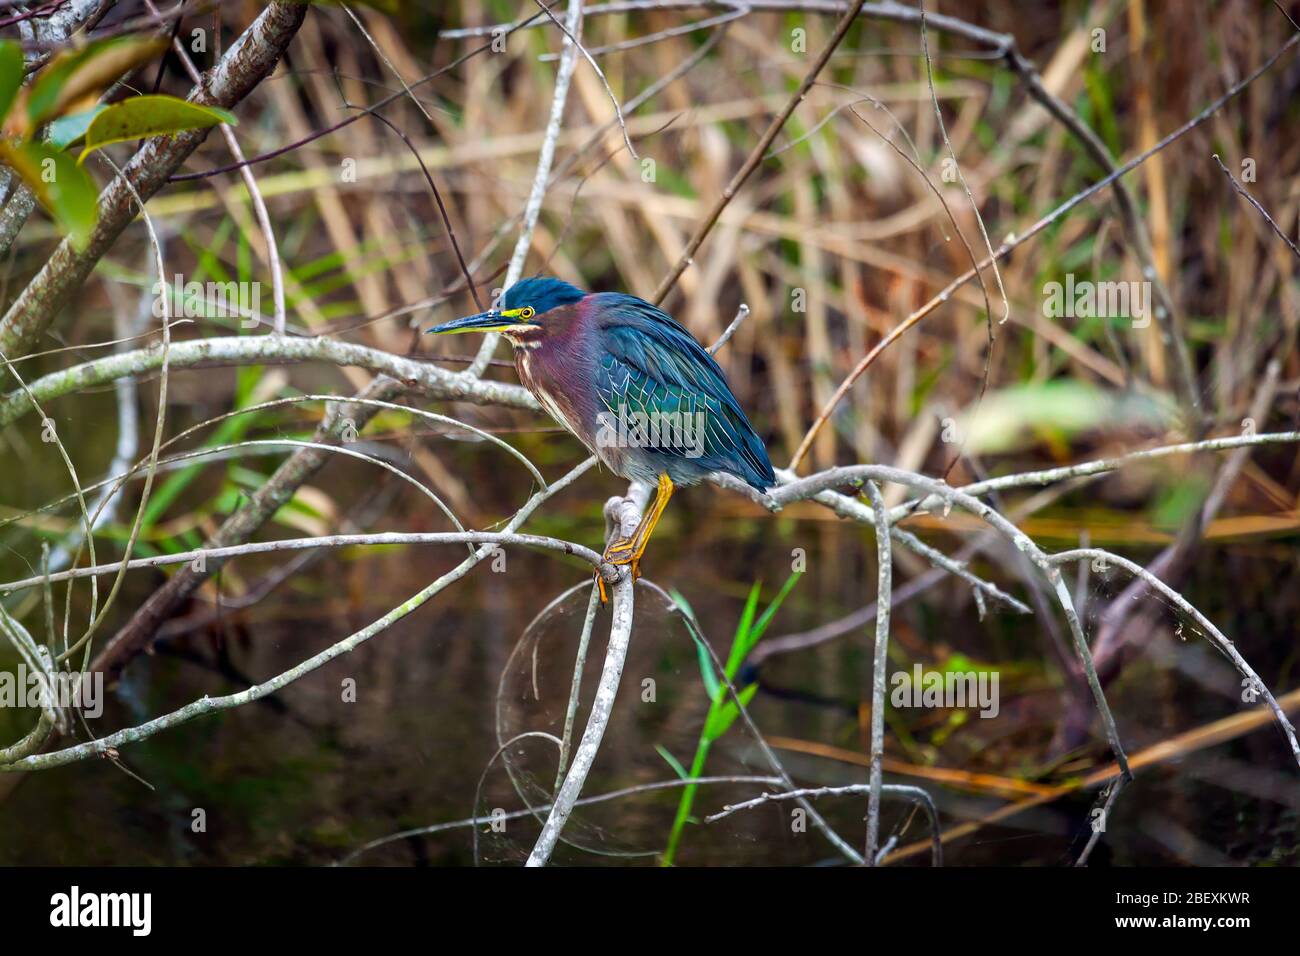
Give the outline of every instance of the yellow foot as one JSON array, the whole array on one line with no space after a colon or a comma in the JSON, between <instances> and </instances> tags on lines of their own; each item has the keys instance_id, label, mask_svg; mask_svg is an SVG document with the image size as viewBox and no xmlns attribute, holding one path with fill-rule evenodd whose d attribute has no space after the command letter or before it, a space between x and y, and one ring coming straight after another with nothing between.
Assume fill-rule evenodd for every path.
<instances>
[{"instance_id":1,"label":"yellow foot","mask_svg":"<svg viewBox=\"0 0 1300 956\"><path fill-rule=\"evenodd\" d=\"M631 560L635 544L634 540L630 538L621 538L610 543L606 548L602 556L604 561L615 565L628 564ZM601 605L608 603L608 596L605 582L598 568L595 573L596 582L599 589Z\"/></svg>"},{"instance_id":2,"label":"yellow foot","mask_svg":"<svg viewBox=\"0 0 1300 956\"><path fill-rule=\"evenodd\" d=\"M632 553L636 545L635 537L630 538L620 538L610 543L606 548L603 555L605 561L618 564L628 563L627 555Z\"/></svg>"},{"instance_id":3,"label":"yellow foot","mask_svg":"<svg viewBox=\"0 0 1300 956\"><path fill-rule=\"evenodd\" d=\"M620 539L607 547L603 555L603 561L616 566L630 566L633 581L639 580L642 575L640 567L640 556L635 547L636 543L634 539ZM601 605L608 603L608 596L605 582L598 569L595 575L600 594Z\"/></svg>"}]
</instances>

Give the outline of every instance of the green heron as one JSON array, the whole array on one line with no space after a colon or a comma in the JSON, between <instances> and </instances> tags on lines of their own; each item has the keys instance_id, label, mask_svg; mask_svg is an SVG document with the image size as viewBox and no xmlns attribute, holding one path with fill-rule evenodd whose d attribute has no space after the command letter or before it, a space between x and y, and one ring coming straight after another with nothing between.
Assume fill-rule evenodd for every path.
<instances>
[{"instance_id":1,"label":"green heron","mask_svg":"<svg viewBox=\"0 0 1300 956\"><path fill-rule=\"evenodd\" d=\"M656 497L631 536L610 542L603 557L610 563L629 566L637 578L641 557L676 485L693 485L716 471L732 475L763 492L776 483L767 451L731 391L719 366L683 327L654 305L624 293L589 293L554 277L521 279L505 291L495 309L434 326L429 333L500 332L512 342L519 379L557 422L571 432L620 478L657 486Z\"/></svg>"}]
</instances>

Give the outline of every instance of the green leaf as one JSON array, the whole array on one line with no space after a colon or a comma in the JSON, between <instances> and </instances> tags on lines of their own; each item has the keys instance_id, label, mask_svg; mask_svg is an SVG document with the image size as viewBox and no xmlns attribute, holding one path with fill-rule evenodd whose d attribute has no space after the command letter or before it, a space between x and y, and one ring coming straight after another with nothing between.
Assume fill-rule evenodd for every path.
<instances>
[{"instance_id":1,"label":"green leaf","mask_svg":"<svg viewBox=\"0 0 1300 956\"><path fill-rule=\"evenodd\" d=\"M669 593L673 601L684 614L693 621L695 620L693 609L684 595L675 588L671 588Z\"/></svg>"},{"instance_id":2,"label":"green leaf","mask_svg":"<svg viewBox=\"0 0 1300 956\"><path fill-rule=\"evenodd\" d=\"M659 754L669 765L677 775L679 779L688 779L689 775L686 769L666 748L659 744L655 744L655 749Z\"/></svg>"},{"instance_id":3,"label":"green leaf","mask_svg":"<svg viewBox=\"0 0 1300 956\"><path fill-rule=\"evenodd\" d=\"M0 44L0 121L6 116L11 108L24 79L24 59L21 45L11 40L2 40Z\"/></svg>"},{"instance_id":4,"label":"green leaf","mask_svg":"<svg viewBox=\"0 0 1300 956\"><path fill-rule=\"evenodd\" d=\"M794 572L787 580L778 594L751 630L748 636L748 645L745 649L741 659L745 657L761 639L771 621L783 602L799 579L803 572Z\"/></svg>"},{"instance_id":5,"label":"green leaf","mask_svg":"<svg viewBox=\"0 0 1300 956\"><path fill-rule=\"evenodd\" d=\"M94 117L86 132L86 145L77 162L82 163L94 151L110 144L214 126L223 123L236 126L238 120L232 113L223 109L201 105L167 95L145 95L131 98L107 107Z\"/></svg>"},{"instance_id":6,"label":"green leaf","mask_svg":"<svg viewBox=\"0 0 1300 956\"><path fill-rule=\"evenodd\" d=\"M16 142L0 138L0 158L14 169L76 245L83 247L96 223L98 191L90 177L69 155L41 142Z\"/></svg>"},{"instance_id":7,"label":"green leaf","mask_svg":"<svg viewBox=\"0 0 1300 956\"><path fill-rule=\"evenodd\" d=\"M712 710L703 732L703 736L710 742L714 741L723 736L739 716L739 710L735 700L729 699L722 706ZM756 683L739 690L738 695L740 702L747 708L760 686Z\"/></svg>"},{"instance_id":8,"label":"green leaf","mask_svg":"<svg viewBox=\"0 0 1300 956\"><path fill-rule=\"evenodd\" d=\"M705 686L707 696L711 700L716 699L721 689L721 685L714 671L714 665L711 657L704 643L695 633L692 628L692 637L696 646L698 661L702 679Z\"/></svg>"},{"instance_id":9,"label":"green leaf","mask_svg":"<svg viewBox=\"0 0 1300 956\"><path fill-rule=\"evenodd\" d=\"M748 597L747 602L736 630L726 664L725 671L728 677L734 678L745 655L761 589L761 582L755 582Z\"/></svg>"},{"instance_id":10,"label":"green leaf","mask_svg":"<svg viewBox=\"0 0 1300 956\"><path fill-rule=\"evenodd\" d=\"M698 663L701 675L709 700L714 702L718 697L721 686L715 673L712 658L695 625L694 612L686 598L677 589L671 589L670 596L687 621L689 631L696 647Z\"/></svg>"},{"instance_id":11,"label":"green leaf","mask_svg":"<svg viewBox=\"0 0 1300 956\"><path fill-rule=\"evenodd\" d=\"M65 51L57 55L38 75L30 90L27 102L28 125L33 129L58 116L71 112L89 97L96 96L126 73L159 55L168 45L163 39L125 36L91 42L81 49Z\"/></svg>"},{"instance_id":12,"label":"green leaf","mask_svg":"<svg viewBox=\"0 0 1300 956\"><path fill-rule=\"evenodd\" d=\"M51 122L48 127L48 142L57 149L65 149L72 145L83 137L94 118L108 107L104 104L98 104L91 110L59 118Z\"/></svg>"}]
</instances>

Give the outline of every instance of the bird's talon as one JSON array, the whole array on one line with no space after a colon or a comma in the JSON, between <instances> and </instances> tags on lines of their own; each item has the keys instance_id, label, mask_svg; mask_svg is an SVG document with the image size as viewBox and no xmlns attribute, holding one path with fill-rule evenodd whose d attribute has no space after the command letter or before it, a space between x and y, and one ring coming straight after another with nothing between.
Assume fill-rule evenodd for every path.
<instances>
[{"instance_id":1,"label":"bird's talon","mask_svg":"<svg viewBox=\"0 0 1300 956\"><path fill-rule=\"evenodd\" d=\"M635 545L634 539L626 538L620 538L608 545L604 553L604 559L609 562L614 555L623 554L632 551Z\"/></svg>"}]
</instances>

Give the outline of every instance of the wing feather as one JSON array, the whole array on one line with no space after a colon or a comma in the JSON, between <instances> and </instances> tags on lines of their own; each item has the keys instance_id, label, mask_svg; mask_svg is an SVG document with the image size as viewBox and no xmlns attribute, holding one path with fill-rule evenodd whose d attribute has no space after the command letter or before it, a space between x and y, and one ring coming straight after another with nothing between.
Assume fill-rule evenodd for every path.
<instances>
[{"instance_id":1,"label":"wing feather","mask_svg":"<svg viewBox=\"0 0 1300 956\"><path fill-rule=\"evenodd\" d=\"M665 313L645 301L621 294L603 293L595 307L603 347L596 384L602 405L616 414L621 404L630 412L655 413L705 412L705 462L710 469L730 471L756 487L767 489L776 481L765 447L749 423L716 361L686 330ZM660 446L659 451L685 458L686 450Z\"/></svg>"}]
</instances>

